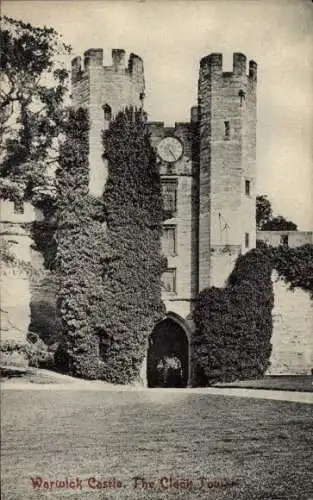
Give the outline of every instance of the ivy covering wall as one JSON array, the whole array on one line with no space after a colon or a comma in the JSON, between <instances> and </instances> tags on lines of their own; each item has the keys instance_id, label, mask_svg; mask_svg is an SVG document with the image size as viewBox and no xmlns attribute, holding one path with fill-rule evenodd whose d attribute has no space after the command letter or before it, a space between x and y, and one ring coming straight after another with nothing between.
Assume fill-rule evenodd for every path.
<instances>
[{"instance_id":1,"label":"ivy covering wall","mask_svg":"<svg viewBox=\"0 0 313 500\"><path fill-rule=\"evenodd\" d=\"M108 166L108 178L105 192L102 199L96 199L88 194L88 120L85 110L71 111L67 134L67 139L61 149L58 189L56 271L59 276L57 310L62 323L63 339L56 354L56 361L60 368L77 376L89 378L101 378L111 382L127 383L137 379L146 349L146 341L156 321L162 317L164 310L161 298L161 275L164 263L161 256L162 205L160 180L146 125L139 112L128 110L118 115L103 138Z\"/></svg>"},{"instance_id":2,"label":"ivy covering wall","mask_svg":"<svg viewBox=\"0 0 313 500\"><path fill-rule=\"evenodd\" d=\"M273 290L271 278L272 264L269 255L261 250L252 250L245 255L238 258L235 267L228 280L227 286L221 289L213 287L204 290L200 293L195 307L194 318L196 326L196 330L193 340L192 352L194 369L194 385L206 386L216 382L228 382L238 379L256 378L263 376L268 367L271 351L272 317L272 310L274 302Z\"/></svg>"},{"instance_id":3,"label":"ivy covering wall","mask_svg":"<svg viewBox=\"0 0 313 500\"><path fill-rule=\"evenodd\" d=\"M161 298L161 275L166 264L161 256L162 211L161 183L154 152L151 147L148 130L140 112L129 108L123 113L118 114L103 138L105 156L108 161L108 177L104 197L107 221L107 237L112 252L106 275L107 290L106 299L104 303L105 319L100 331L101 343L101 355L104 362L104 370L105 378L113 382L122 383L132 381L138 376L147 348L147 339L157 321L164 317L165 311Z\"/></svg>"},{"instance_id":4,"label":"ivy covering wall","mask_svg":"<svg viewBox=\"0 0 313 500\"><path fill-rule=\"evenodd\" d=\"M104 206L102 201L94 199L88 194L89 173L88 158L88 119L86 110L70 111L66 134L66 140L60 149L60 166L57 173L58 179L58 189L56 219L57 223L56 239L57 249L55 265L57 280L57 313L61 323L62 340L55 355L56 364L61 369L74 375L89 378L96 378L100 375L99 342L96 334L98 325L102 320L102 308L104 289L103 278L108 257L106 253L106 227L104 217Z\"/></svg>"},{"instance_id":5,"label":"ivy covering wall","mask_svg":"<svg viewBox=\"0 0 313 500\"><path fill-rule=\"evenodd\" d=\"M313 245L309 244L294 248L291 248L282 246L275 248L270 248L267 250L271 256L273 269L274 268L279 276L289 287L292 290L296 288L300 288L309 293L313 300Z\"/></svg>"}]
</instances>

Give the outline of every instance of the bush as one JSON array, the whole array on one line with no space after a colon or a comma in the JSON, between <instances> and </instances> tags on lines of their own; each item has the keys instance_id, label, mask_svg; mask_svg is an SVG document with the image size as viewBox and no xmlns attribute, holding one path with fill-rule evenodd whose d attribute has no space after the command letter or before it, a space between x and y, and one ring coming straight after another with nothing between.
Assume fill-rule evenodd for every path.
<instances>
[{"instance_id":1,"label":"bush","mask_svg":"<svg viewBox=\"0 0 313 500\"><path fill-rule=\"evenodd\" d=\"M206 386L216 382L228 382L238 379L257 378L263 376L268 367L271 350L272 318L271 314L274 301L271 277L271 262L269 256L265 252L258 250L252 250L245 255L239 257L224 289L212 288L203 290L200 294L195 308L194 317L196 325L196 331L193 341L193 362L195 369L195 376L194 385Z\"/></svg>"},{"instance_id":2,"label":"bush","mask_svg":"<svg viewBox=\"0 0 313 500\"><path fill-rule=\"evenodd\" d=\"M29 363L29 366L33 367L50 369L54 368L54 357L53 353L45 343L40 338L36 333L32 332L28 332L27 337L27 355Z\"/></svg>"},{"instance_id":3,"label":"bush","mask_svg":"<svg viewBox=\"0 0 313 500\"><path fill-rule=\"evenodd\" d=\"M6 341L3 343L1 343L0 352L0 363L1 367L14 367L26 369L29 365L28 357L27 352L27 346L23 343L19 343L15 341Z\"/></svg>"},{"instance_id":4,"label":"bush","mask_svg":"<svg viewBox=\"0 0 313 500\"><path fill-rule=\"evenodd\" d=\"M44 343L33 334L32 341L6 341L1 344L0 353L1 351L1 366L11 366L20 368L35 367L47 368L53 366L53 354L49 352Z\"/></svg>"}]
</instances>

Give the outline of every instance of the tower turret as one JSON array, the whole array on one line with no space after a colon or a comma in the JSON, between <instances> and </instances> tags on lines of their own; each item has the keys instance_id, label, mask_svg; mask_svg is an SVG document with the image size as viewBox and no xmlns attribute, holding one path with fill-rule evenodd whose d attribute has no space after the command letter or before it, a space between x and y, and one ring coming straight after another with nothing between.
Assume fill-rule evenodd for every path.
<instances>
[{"instance_id":1,"label":"tower turret","mask_svg":"<svg viewBox=\"0 0 313 500\"><path fill-rule=\"evenodd\" d=\"M128 64L125 63L125 49L112 49L112 65L103 67L103 49L93 48L87 50L84 54L84 62L82 66L82 57L75 57L72 61L72 98L74 107L88 107L90 124L89 139L89 150L90 180L89 185L90 193L96 196L101 196L103 192L107 175L106 161L102 159L103 149L101 134L109 125L110 119L120 111L131 106L138 109L142 109L144 104L144 92L145 88L143 63L140 57L134 54L130 55Z\"/></svg>"},{"instance_id":2,"label":"tower turret","mask_svg":"<svg viewBox=\"0 0 313 500\"><path fill-rule=\"evenodd\" d=\"M200 290L207 286L220 286L225 282L239 253L244 252L255 246L255 214L256 138L256 92L257 66L254 61L250 61L248 75L246 56L240 53L233 53L233 72L223 72L223 63L222 54L211 54L201 59L198 91L199 113L200 156L199 175L199 284Z\"/></svg>"}]
</instances>

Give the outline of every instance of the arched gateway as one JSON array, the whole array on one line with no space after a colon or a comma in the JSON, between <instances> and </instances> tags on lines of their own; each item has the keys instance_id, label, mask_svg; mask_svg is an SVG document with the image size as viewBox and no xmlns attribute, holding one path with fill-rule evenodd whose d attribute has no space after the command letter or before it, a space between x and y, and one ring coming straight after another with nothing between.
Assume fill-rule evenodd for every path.
<instances>
[{"instance_id":1,"label":"arched gateway","mask_svg":"<svg viewBox=\"0 0 313 500\"><path fill-rule=\"evenodd\" d=\"M189 331L185 324L183 319L173 313L169 313L167 317L156 325L149 338L147 357L147 383L148 387L187 387L189 378Z\"/></svg>"}]
</instances>

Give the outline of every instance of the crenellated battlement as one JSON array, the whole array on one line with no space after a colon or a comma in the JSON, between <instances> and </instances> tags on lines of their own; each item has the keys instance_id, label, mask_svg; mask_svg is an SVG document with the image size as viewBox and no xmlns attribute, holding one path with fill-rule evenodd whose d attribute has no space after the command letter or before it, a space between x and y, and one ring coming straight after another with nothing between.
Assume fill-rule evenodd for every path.
<instances>
[{"instance_id":1,"label":"crenellated battlement","mask_svg":"<svg viewBox=\"0 0 313 500\"><path fill-rule=\"evenodd\" d=\"M111 65L103 66L104 58L103 48L91 48L85 51L83 58L79 56L72 59L72 101L74 108L83 107L88 109L90 122L89 139L90 151L89 155L90 171L90 180L89 184L90 192L96 196L101 196L106 182L107 168L103 159L102 131L108 128L111 119L124 109L131 107L143 110L145 94L144 65L142 59L132 52L127 60L125 49L113 49L111 53Z\"/></svg>"},{"instance_id":2,"label":"crenellated battlement","mask_svg":"<svg viewBox=\"0 0 313 500\"><path fill-rule=\"evenodd\" d=\"M257 81L257 66L256 61L250 60L248 66L248 71L247 68L247 57L241 53L237 52L233 54L233 72L223 72L223 55L220 53L212 53L202 58L200 62L200 70L203 76L210 77L222 77L226 78L237 77L248 77L252 81Z\"/></svg>"},{"instance_id":3,"label":"crenellated battlement","mask_svg":"<svg viewBox=\"0 0 313 500\"><path fill-rule=\"evenodd\" d=\"M72 83L75 83L87 76L90 71L95 68L102 68L104 72L121 72L131 76L135 75L140 76L144 73L143 61L138 55L131 53L126 64L126 51L123 49L112 49L111 55L112 59L112 64L109 66L103 66L103 55L104 57L103 49L99 48L92 48L85 51L84 57L78 56L72 59L71 67L72 79Z\"/></svg>"}]
</instances>

